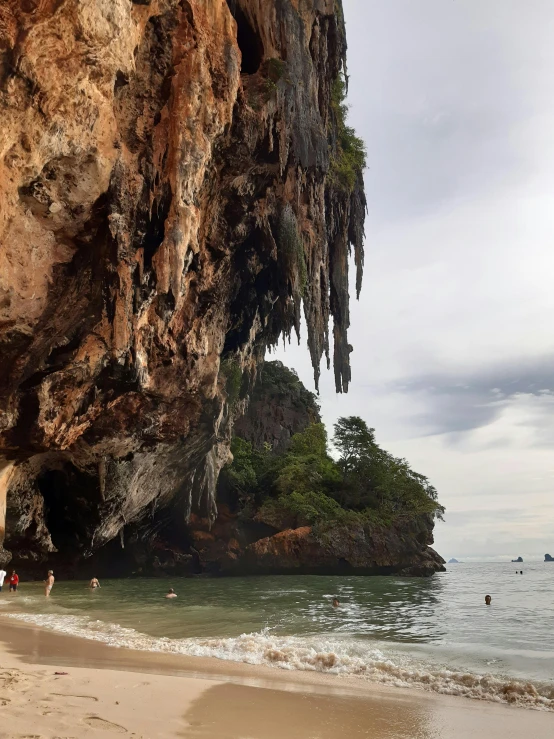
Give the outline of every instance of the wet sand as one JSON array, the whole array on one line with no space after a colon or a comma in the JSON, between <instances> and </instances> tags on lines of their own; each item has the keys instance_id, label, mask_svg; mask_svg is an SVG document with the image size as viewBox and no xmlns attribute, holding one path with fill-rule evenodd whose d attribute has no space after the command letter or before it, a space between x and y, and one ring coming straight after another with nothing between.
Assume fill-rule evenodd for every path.
<instances>
[{"instance_id":1,"label":"wet sand","mask_svg":"<svg viewBox=\"0 0 554 739\"><path fill-rule=\"evenodd\" d=\"M554 714L410 690L388 688L359 680L305 672L288 672L212 659L148 653L110 647L100 643L53 633L33 626L15 625L6 617L0 621L0 737L63 739L71 737L185 737L189 739L300 739L463 739L470 737L493 739L519 739L524 736L542 739L554 737Z\"/></svg>"}]
</instances>

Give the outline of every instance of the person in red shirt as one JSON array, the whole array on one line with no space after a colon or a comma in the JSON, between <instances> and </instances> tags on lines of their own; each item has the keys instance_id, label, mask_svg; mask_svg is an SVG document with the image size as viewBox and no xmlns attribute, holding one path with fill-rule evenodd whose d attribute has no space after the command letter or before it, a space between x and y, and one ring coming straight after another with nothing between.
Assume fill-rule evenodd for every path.
<instances>
[{"instance_id":1,"label":"person in red shirt","mask_svg":"<svg viewBox=\"0 0 554 739\"><path fill-rule=\"evenodd\" d=\"M19 582L19 578L15 570L13 570L9 580L9 591L13 592L17 591L17 589Z\"/></svg>"}]
</instances>

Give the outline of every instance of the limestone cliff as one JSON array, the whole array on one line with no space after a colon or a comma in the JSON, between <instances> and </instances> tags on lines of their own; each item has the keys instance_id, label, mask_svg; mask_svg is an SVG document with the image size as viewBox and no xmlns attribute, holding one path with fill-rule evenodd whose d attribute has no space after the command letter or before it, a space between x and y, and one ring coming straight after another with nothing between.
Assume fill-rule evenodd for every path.
<instances>
[{"instance_id":1,"label":"limestone cliff","mask_svg":"<svg viewBox=\"0 0 554 739\"><path fill-rule=\"evenodd\" d=\"M176 541L184 543L186 521L193 513L210 522L216 517L215 482L227 458L233 417L240 414L266 347L299 327L302 303L316 379L322 354L329 356L328 324L333 319L333 356L337 391L346 391L350 380L348 330L348 254L353 248L360 286L363 258L364 193L360 170L349 188L332 176L339 138L331 92L345 61L345 39L339 0L7 0L0 5L0 526L5 518L4 563L14 554L19 562L67 561L112 545L121 547L140 530L171 526Z\"/></svg>"},{"instance_id":2,"label":"limestone cliff","mask_svg":"<svg viewBox=\"0 0 554 739\"><path fill-rule=\"evenodd\" d=\"M422 516L417 520L394 525L389 527L340 526L319 535L310 526L282 531L260 539L247 547L238 564L239 571L253 574L280 573L341 574L397 575L426 577L445 570L444 561L430 545L434 543L432 533L434 522L430 516ZM232 563L231 568L238 566Z\"/></svg>"},{"instance_id":3,"label":"limestone cliff","mask_svg":"<svg viewBox=\"0 0 554 739\"><path fill-rule=\"evenodd\" d=\"M237 419L234 425L234 434L248 441L257 449L267 445L276 453L282 453L287 449L292 435L304 431L310 423L320 422L319 406L315 395L306 389L296 374L278 361L265 362L254 386L245 414Z\"/></svg>"}]
</instances>

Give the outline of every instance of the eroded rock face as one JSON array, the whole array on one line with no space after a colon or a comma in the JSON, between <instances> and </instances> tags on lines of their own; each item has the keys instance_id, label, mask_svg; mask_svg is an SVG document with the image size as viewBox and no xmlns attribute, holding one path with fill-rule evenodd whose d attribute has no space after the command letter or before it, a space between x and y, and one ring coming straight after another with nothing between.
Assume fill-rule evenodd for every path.
<instances>
[{"instance_id":1,"label":"eroded rock face","mask_svg":"<svg viewBox=\"0 0 554 739\"><path fill-rule=\"evenodd\" d=\"M429 576L438 571L444 571L444 561L429 545L433 543L432 531L433 522L423 515L419 520L386 528L362 526L336 527L326 532L315 532L310 526L286 530L259 540L247 547L241 562L241 568L246 572L260 574L271 572L284 574L297 573L332 574L337 573L378 574L396 574L410 576Z\"/></svg>"},{"instance_id":2,"label":"eroded rock face","mask_svg":"<svg viewBox=\"0 0 554 739\"><path fill-rule=\"evenodd\" d=\"M0 513L6 512L5 548L30 561L89 553L115 539L124 544L128 527L154 526L160 511L182 525L192 511L212 522L216 515L215 482L226 459L233 416L239 414L265 347L298 327L303 299L316 378L322 353L328 353L327 318L334 318L334 361L337 390L346 390L350 379L348 329L348 248L353 246L361 279L364 202L362 178L351 193L336 188L328 174L335 122L330 111L330 91L345 56L344 31L332 0L8 0L0 5L0 234ZM238 390L231 404L229 384L238 375Z\"/></svg>"},{"instance_id":3,"label":"eroded rock face","mask_svg":"<svg viewBox=\"0 0 554 739\"><path fill-rule=\"evenodd\" d=\"M295 373L278 361L264 363L250 396L249 402L244 415L238 418L234 425L234 434L251 443L254 448L262 449L266 446L276 453L283 453L288 447L291 439L294 434L303 432L312 423L320 423L321 419L316 396L305 388Z\"/></svg>"},{"instance_id":4,"label":"eroded rock face","mask_svg":"<svg viewBox=\"0 0 554 739\"><path fill-rule=\"evenodd\" d=\"M191 532L203 571L221 574L343 574L429 576L445 570L443 558L432 548L434 521L428 516L422 515L418 519L399 523L389 527L373 525L338 525L321 532L309 526L277 531L259 522L242 520L224 510L217 520L214 529L209 531L205 523L196 522Z\"/></svg>"}]
</instances>

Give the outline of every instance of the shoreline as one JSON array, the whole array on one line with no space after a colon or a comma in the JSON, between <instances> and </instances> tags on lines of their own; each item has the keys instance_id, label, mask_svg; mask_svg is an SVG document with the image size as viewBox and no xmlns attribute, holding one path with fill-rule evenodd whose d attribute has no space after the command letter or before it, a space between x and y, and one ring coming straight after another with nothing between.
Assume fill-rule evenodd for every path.
<instances>
[{"instance_id":1,"label":"shoreline","mask_svg":"<svg viewBox=\"0 0 554 739\"><path fill-rule=\"evenodd\" d=\"M57 737L78 731L80 736L121 736L126 733L140 737L186 737L197 739L225 739L251 736L257 739L277 739L283 736L300 739L313 735L325 739L372 737L376 739L459 739L470 735L492 739L518 739L527 732L536 739L546 739L554 733L554 717L550 713L403 688L394 688L350 678L301 671L285 672L268 667L223 661L213 658L142 652L116 647L19 623L0 617L1 700L5 707L2 729L9 728L12 733L0 732L0 737L20 737L33 733L41 737ZM285 715L286 730L280 720ZM70 673L56 677L55 672Z\"/></svg>"},{"instance_id":2,"label":"shoreline","mask_svg":"<svg viewBox=\"0 0 554 739\"><path fill-rule=\"evenodd\" d=\"M210 674L245 677L244 668L268 679L270 684L293 675L295 684L317 679L325 681L334 688L348 686L357 694L366 685L441 695L461 697L466 699L554 713L554 684L548 680L533 680L521 675L491 674L461 666L452 668L415 661L403 664L402 659L381 651L380 647L359 651L359 645L344 646L339 639L308 640L297 636L276 636L265 632L246 632L234 637L203 637L197 632L191 638L152 636L135 629L81 615L71 617L67 624L59 614L31 614L23 612L1 612L0 618L5 618L10 624L52 635L46 643L56 643L53 635L71 639L83 651L83 642L93 646L88 652L87 665L100 648L109 647L98 666L111 664L117 669L123 655L129 667L144 666L144 657L148 654L148 665L157 664L161 670L180 674L189 673L192 665L196 665L195 672L205 675L206 668Z\"/></svg>"}]
</instances>

